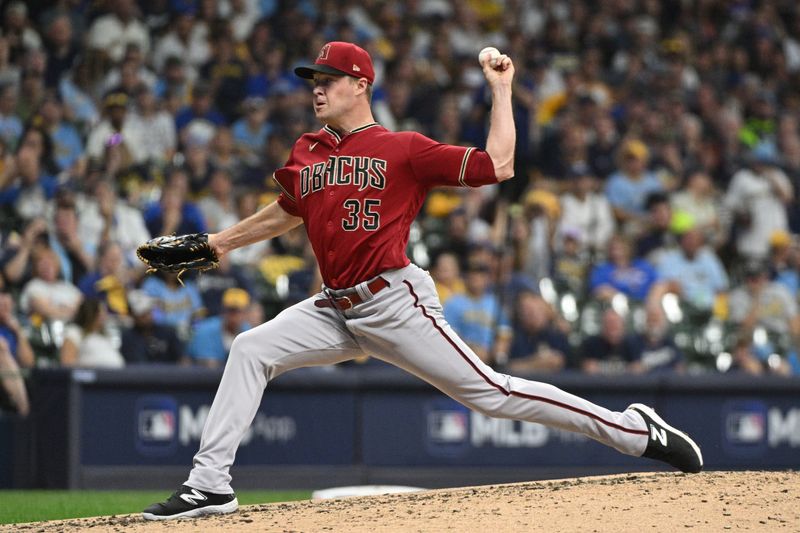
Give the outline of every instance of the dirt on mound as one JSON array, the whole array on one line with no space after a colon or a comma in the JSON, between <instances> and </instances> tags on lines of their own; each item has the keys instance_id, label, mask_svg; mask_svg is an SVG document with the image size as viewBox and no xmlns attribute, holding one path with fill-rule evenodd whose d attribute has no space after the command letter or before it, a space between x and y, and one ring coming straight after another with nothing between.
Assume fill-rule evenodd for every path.
<instances>
[{"instance_id":1,"label":"dirt on mound","mask_svg":"<svg viewBox=\"0 0 800 533\"><path fill-rule=\"evenodd\" d=\"M681 531L686 530L716 532L731 530L800 532L800 472L709 472L697 475L667 474L633 474L429 491L406 494L246 506L233 515L167 522L147 522L135 515L14 525L14 531L47 533L61 531L189 532L210 531L309 532L336 531L380 533L453 531L464 532L596 531L606 532Z\"/></svg>"}]
</instances>

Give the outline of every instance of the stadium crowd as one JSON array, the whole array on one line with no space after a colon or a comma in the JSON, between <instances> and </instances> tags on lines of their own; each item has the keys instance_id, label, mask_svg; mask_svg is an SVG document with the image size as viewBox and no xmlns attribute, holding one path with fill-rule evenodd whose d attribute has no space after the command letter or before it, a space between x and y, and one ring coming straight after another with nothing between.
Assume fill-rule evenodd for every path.
<instances>
[{"instance_id":1,"label":"stadium crowd","mask_svg":"<svg viewBox=\"0 0 800 533\"><path fill-rule=\"evenodd\" d=\"M222 365L234 335L319 290L320 279L302 227L272 241L235 251L217 269L178 283L173 275L146 275L134 252L150 236L219 230L251 214L278 196L271 176L301 133L318 129L311 110L309 85L292 74L294 65L312 61L325 41L357 42L371 53L377 70L372 104L379 123L392 130L413 129L445 143L482 146L487 133L488 97L476 56L481 47L493 44L515 60L516 177L500 187L436 190L428 199L410 235L409 256L434 274L448 321L486 362L518 372L553 372L568 368L594 373L710 371L799 374L800 207L800 7L792 1L654 0L469 0L345 1L319 0L36 0L5 2L0 23L0 375L6 402L27 410L19 369L41 366L118 367L152 363Z\"/></svg>"}]
</instances>

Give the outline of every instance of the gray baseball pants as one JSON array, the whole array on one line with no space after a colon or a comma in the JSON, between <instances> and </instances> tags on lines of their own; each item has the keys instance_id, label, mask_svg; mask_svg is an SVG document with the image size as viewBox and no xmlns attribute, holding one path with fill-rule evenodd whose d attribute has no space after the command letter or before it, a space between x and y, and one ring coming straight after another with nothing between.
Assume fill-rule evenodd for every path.
<instances>
[{"instance_id":1,"label":"gray baseball pants","mask_svg":"<svg viewBox=\"0 0 800 533\"><path fill-rule=\"evenodd\" d=\"M643 418L633 411L613 412L553 386L498 373L481 361L444 320L441 306L432 280L427 272L413 265L381 274L390 285L372 296L363 282L355 288L365 301L346 311L314 306L314 301L326 297L324 292L288 308L272 320L239 335L235 339L215 398L205 423L200 445L186 485L214 493L233 493L229 471L240 442L253 420L269 380L294 368L338 363L367 354L403 369L426 381L469 408L489 416L534 422L583 434L628 455L641 456L647 444L648 433ZM329 291L336 297L348 291Z\"/></svg>"}]
</instances>

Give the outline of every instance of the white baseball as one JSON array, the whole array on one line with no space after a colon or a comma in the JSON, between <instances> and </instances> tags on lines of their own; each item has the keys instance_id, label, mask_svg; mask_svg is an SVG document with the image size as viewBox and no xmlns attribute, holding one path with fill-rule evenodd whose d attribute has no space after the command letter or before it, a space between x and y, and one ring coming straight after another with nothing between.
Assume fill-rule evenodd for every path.
<instances>
[{"instance_id":1,"label":"white baseball","mask_svg":"<svg viewBox=\"0 0 800 533\"><path fill-rule=\"evenodd\" d=\"M489 61L490 66L494 68L494 67L498 66L496 64L497 59L502 55L497 48L493 47L485 47L480 51L479 56L479 64L483 65L487 54L490 54Z\"/></svg>"}]
</instances>

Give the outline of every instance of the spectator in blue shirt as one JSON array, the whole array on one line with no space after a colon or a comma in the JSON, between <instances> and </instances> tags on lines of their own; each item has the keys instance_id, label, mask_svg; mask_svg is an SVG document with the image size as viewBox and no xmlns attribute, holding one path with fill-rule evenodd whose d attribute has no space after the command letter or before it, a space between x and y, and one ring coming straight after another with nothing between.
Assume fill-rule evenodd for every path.
<instances>
[{"instance_id":1,"label":"spectator in blue shirt","mask_svg":"<svg viewBox=\"0 0 800 533\"><path fill-rule=\"evenodd\" d=\"M658 278L658 274L652 265L644 259L638 258L631 258L631 244L626 238L620 235L615 235L609 242L608 261L597 265L590 274L589 288L592 296L603 301L610 301L616 294L620 293L638 302L644 302L648 297Z\"/></svg>"},{"instance_id":2,"label":"spectator in blue shirt","mask_svg":"<svg viewBox=\"0 0 800 533\"><path fill-rule=\"evenodd\" d=\"M156 323L174 327L182 339L188 338L192 322L204 314L201 297L193 280L184 279L182 284L178 283L175 275L169 274L157 273L146 278L142 284L141 289L147 295L155 298L155 307L153 311L153 318Z\"/></svg>"},{"instance_id":3,"label":"spectator in blue shirt","mask_svg":"<svg viewBox=\"0 0 800 533\"><path fill-rule=\"evenodd\" d=\"M778 283L783 285L789 290L791 294L796 294L800 293L800 250L793 243L793 238L791 234L782 230L776 230L770 237L770 248L769 263L770 277Z\"/></svg>"},{"instance_id":4,"label":"spectator in blue shirt","mask_svg":"<svg viewBox=\"0 0 800 533\"><path fill-rule=\"evenodd\" d=\"M268 114L265 99L258 97L248 97L243 104L245 115L234 123L231 130L237 153L245 164L252 167L259 165L266 146L267 140L272 130L271 126L267 121Z\"/></svg>"},{"instance_id":5,"label":"spectator in blue shirt","mask_svg":"<svg viewBox=\"0 0 800 533\"><path fill-rule=\"evenodd\" d=\"M643 142L635 139L630 139L621 146L619 154L619 170L610 175L606 184L605 193L617 219L622 224L638 226L644 223L646 215L646 199L652 193L662 191L663 185L655 174L647 168L649 157L649 150Z\"/></svg>"},{"instance_id":6,"label":"spectator in blue shirt","mask_svg":"<svg viewBox=\"0 0 800 533\"><path fill-rule=\"evenodd\" d=\"M196 204L187 200L188 192L188 178L185 172L181 170L177 170L170 175L169 182L162 192L160 201L151 203L145 211L144 216L145 223L152 236L175 234L201 233L206 231L206 224L202 213Z\"/></svg>"},{"instance_id":7,"label":"spectator in blue shirt","mask_svg":"<svg viewBox=\"0 0 800 533\"><path fill-rule=\"evenodd\" d=\"M8 214L14 214L19 219L27 221L40 216L46 213L48 201L53 198L58 184L56 179L45 171L41 158L41 149L33 146L34 141L40 134L39 130L31 129L29 134L25 135L14 160L16 173L0 191L0 209L5 209ZM24 141L25 137L29 137L33 141L29 144Z\"/></svg>"},{"instance_id":8,"label":"spectator in blue shirt","mask_svg":"<svg viewBox=\"0 0 800 533\"><path fill-rule=\"evenodd\" d=\"M15 85L11 83L6 83L0 87L0 138L7 148L11 150L15 149L18 141L23 131L23 124L19 117L15 114L15 110L17 102L17 89Z\"/></svg>"},{"instance_id":9,"label":"spectator in blue shirt","mask_svg":"<svg viewBox=\"0 0 800 533\"><path fill-rule=\"evenodd\" d=\"M658 268L659 275L664 282L660 290L676 293L684 303L688 304L697 310L710 312L716 299L717 295L727 290L729 282L727 274L720 260L712 249L705 246L703 233L697 228L691 227L681 234L679 238L679 248L667 251L662 255Z\"/></svg>"},{"instance_id":10,"label":"spectator in blue shirt","mask_svg":"<svg viewBox=\"0 0 800 533\"><path fill-rule=\"evenodd\" d=\"M467 265L465 280L466 293L455 295L449 299L443 310L446 321L484 362L492 363L492 347L496 354L507 354L510 337L510 327L497 299L494 294L487 292L490 281L489 277L490 267L485 263L473 261Z\"/></svg>"},{"instance_id":11,"label":"spectator in blue shirt","mask_svg":"<svg viewBox=\"0 0 800 533\"><path fill-rule=\"evenodd\" d=\"M80 166L84 157L84 150L80 135L74 126L63 120L63 107L58 95L50 94L45 97L39 111L44 129L49 132L53 145L53 152L54 161L59 171L71 171L75 174L81 174Z\"/></svg>"},{"instance_id":12,"label":"spectator in blue shirt","mask_svg":"<svg viewBox=\"0 0 800 533\"><path fill-rule=\"evenodd\" d=\"M62 77L58 84L58 90L65 107L65 111L82 131L86 131L94 124L100 120L100 114L97 104L90 95L91 91L90 72L92 67L91 59L80 56L72 70Z\"/></svg>"},{"instance_id":13,"label":"spectator in blue shirt","mask_svg":"<svg viewBox=\"0 0 800 533\"><path fill-rule=\"evenodd\" d=\"M223 310L221 315L208 318L197 323L194 329L194 334L188 346L188 354L194 363L211 368L217 368L223 366L235 337L240 333L250 329L250 324L246 320L246 312L250 304L250 299L247 292L239 288L231 288L225 291L222 298Z\"/></svg>"},{"instance_id":14,"label":"spectator in blue shirt","mask_svg":"<svg viewBox=\"0 0 800 533\"><path fill-rule=\"evenodd\" d=\"M208 122L215 126L221 126L226 124L225 117L213 107L213 97L211 87L205 83L197 83L192 90L192 95L191 104L178 111L175 118L175 126L181 140L183 136L182 132L192 121L196 120Z\"/></svg>"},{"instance_id":15,"label":"spectator in blue shirt","mask_svg":"<svg viewBox=\"0 0 800 533\"><path fill-rule=\"evenodd\" d=\"M532 292L527 291L520 294L517 301L517 318L514 325L513 338L509 354L509 370L514 373L535 372L557 372L564 368L568 363L571 356L571 350L566 335L555 326L555 313L548 303L540 296Z\"/></svg>"},{"instance_id":16,"label":"spectator in blue shirt","mask_svg":"<svg viewBox=\"0 0 800 533\"><path fill-rule=\"evenodd\" d=\"M286 49L278 43L273 42L269 49L257 59L261 62L257 65L258 70L250 75L246 81L246 92L248 96L258 96L266 98L290 92L302 86L302 80L300 80L284 67L286 56Z\"/></svg>"},{"instance_id":17,"label":"spectator in blue shirt","mask_svg":"<svg viewBox=\"0 0 800 533\"><path fill-rule=\"evenodd\" d=\"M175 56L170 56L166 60L153 90L155 96L160 100L166 100L175 99L181 105L191 103L191 84L182 58Z\"/></svg>"}]
</instances>

